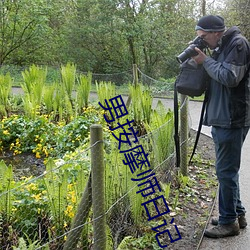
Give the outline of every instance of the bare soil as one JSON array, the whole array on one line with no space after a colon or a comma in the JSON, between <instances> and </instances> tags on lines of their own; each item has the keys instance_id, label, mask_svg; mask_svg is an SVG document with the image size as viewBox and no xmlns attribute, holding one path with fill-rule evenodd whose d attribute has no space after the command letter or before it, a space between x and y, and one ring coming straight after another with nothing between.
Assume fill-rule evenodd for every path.
<instances>
[{"instance_id":1,"label":"bare soil","mask_svg":"<svg viewBox=\"0 0 250 250\"><path fill-rule=\"evenodd\" d=\"M217 179L215 174L214 161L215 163L214 145L212 139L205 135L201 134L193 162L188 169L188 175L191 181L187 184L185 188L176 185L176 188L179 188L179 196L178 209L175 216L175 222L182 238L179 240L169 244L165 249L172 250L194 250L199 248L206 225L214 206L217 189ZM190 146L192 148L196 133L197 132L191 131L191 138ZM174 232L175 228L171 228L170 232ZM174 193L171 199L175 199ZM172 238L177 237L177 234Z\"/></svg>"}]
</instances>

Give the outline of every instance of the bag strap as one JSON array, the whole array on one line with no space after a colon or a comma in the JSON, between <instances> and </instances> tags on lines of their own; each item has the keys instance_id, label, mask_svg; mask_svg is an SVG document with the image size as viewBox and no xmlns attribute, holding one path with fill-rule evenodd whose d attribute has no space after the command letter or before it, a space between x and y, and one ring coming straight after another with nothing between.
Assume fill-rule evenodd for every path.
<instances>
[{"instance_id":1,"label":"bag strap","mask_svg":"<svg viewBox=\"0 0 250 250\"><path fill-rule=\"evenodd\" d=\"M205 94L204 101L203 101L200 117L198 129L196 135L196 137L192 153L190 157L189 164L192 162L192 159L195 153L198 143L202 127L203 119L205 111L207 100L207 91L206 89Z\"/></svg>"},{"instance_id":2,"label":"bag strap","mask_svg":"<svg viewBox=\"0 0 250 250\"><path fill-rule=\"evenodd\" d=\"M175 132L174 136L176 155L176 167L180 167L180 147L179 128L179 121L178 102L178 93L176 87L176 83L175 81L174 88L174 122ZM195 153L198 143L202 127L202 124L206 106L207 102L208 90L206 90L204 100L202 106L199 123L198 129L196 135L195 143L193 149L189 162L189 165L192 161L192 159Z\"/></svg>"},{"instance_id":3,"label":"bag strap","mask_svg":"<svg viewBox=\"0 0 250 250\"><path fill-rule=\"evenodd\" d=\"M180 147L179 132L179 128L178 130L179 125L179 121L178 104L178 95L176 85L177 79L174 84L174 122L175 132L174 137L176 153L176 167L180 167Z\"/></svg>"}]
</instances>

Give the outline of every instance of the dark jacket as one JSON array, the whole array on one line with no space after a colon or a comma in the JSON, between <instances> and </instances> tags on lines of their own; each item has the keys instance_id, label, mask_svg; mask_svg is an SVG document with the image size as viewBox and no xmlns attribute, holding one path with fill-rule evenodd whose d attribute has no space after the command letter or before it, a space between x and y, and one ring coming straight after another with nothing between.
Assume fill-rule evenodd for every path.
<instances>
[{"instance_id":1,"label":"dark jacket","mask_svg":"<svg viewBox=\"0 0 250 250\"><path fill-rule=\"evenodd\" d=\"M212 57L207 57L203 64L205 69L211 78L208 95L208 99L205 117L204 118L204 125L213 126L217 126L225 128L238 128L248 126L250 126L250 77L249 73L250 57L250 46L247 40L240 34L240 30L236 27L233 27L225 32L218 50L214 50Z\"/></svg>"}]
</instances>

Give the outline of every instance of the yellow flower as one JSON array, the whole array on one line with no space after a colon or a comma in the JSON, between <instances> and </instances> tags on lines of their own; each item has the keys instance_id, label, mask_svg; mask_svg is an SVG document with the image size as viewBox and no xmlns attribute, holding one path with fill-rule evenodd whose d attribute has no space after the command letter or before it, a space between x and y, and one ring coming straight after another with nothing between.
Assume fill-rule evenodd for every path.
<instances>
[{"instance_id":1,"label":"yellow flower","mask_svg":"<svg viewBox=\"0 0 250 250\"><path fill-rule=\"evenodd\" d=\"M17 208L13 207L12 210L12 212L16 212L17 210Z\"/></svg>"},{"instance_id":2,"label":"yellow flower","mask_svg":"<svg viewBox=\"0 0 250 250\"><path fill-rule=\"evenodd\" d=\"M41 193L38 194L34 195L31 196L37 201L40 201L41 199Z\"/></svg>"},{"instance_id":3,"label":"yellow flower","mask_svg":"<svg viewBox=\"0 0 250 250\"><path fill-rule=\"evenodd\" d=\"M23 152L21 151L20 151L16 149L16 151L15 149L13 154L16 155L21 154Z\"/></svg>"},{"instance_id":4,"label":"yellow flower","mask_svg":"<svg viewBox=\"0 0 250 250\"><path fill-rule=\"evenodd\" d=\"M10 134L8 130L4 130L3 133L5 135L9 135Z\"/></svg>"},{"instance_id":5,"label":"yellow flower","mask_svg":"<svg viewBox=\"0 0 250 250\"><path fill-rule=\"evenodd\" d=\"M30 184L26 186L26 189L29 191L33 191L37 190L37 185L33 183L30 183Z\"/></svg>"},{"instance_id":6,"label":"yellow flower","mask_svg":"<svg viewBox=\"0 0 250 250\"><path fill-rule=\"evenodd\" d=\"M37 159L41 158L41 156L39 152L36 152L36 158L39 158Z\"/></svg>"},{"instance_id":7,"label":"yellow flower","mask_svg":"<svg viewBox=\"0 0 250 250\"><path fill-rule=\"evenodd\" d=\"M72 203L76 203L76 196L74 195L72 195L71 199Z\"/></svg>"},{"instance_id":8,"label":"yellow flower","mask_svg":"<svg viewBox=\"0 0 250 250\"><path fill-rule=\"evenodd\" d=\"M74 217L73 206L72 205L68 205L66 209L66 211L64 211L65 215L70 216L68 217L72 218Z\"/></svg>"},{"instance_id":9,"label":"yellow flower","mask_svg":"<svg viewBox=\"0 0 250 250\"><path fill-rule=\"evenodd\" d=\"M48 157L48 155L49 155L46 147L43 147L43 150L42 150L46 157Z\"/></svg>"}]
</instances>

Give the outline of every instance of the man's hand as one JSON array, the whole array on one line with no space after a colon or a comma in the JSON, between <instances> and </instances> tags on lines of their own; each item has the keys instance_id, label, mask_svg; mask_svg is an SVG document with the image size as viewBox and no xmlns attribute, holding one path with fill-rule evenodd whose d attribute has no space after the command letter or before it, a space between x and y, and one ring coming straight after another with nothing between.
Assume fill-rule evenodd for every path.
<instances>
[{"instance_id":1,"label":"man's hand","mask_svg":"<svg viewBox=\"0 0 250 250\"><path fill-rule=\"evenodd\" d=\"M196 46L195 49L198 54L197 56L192 57L196 62L198 64L203 64L203 63L207 56L198 48Z\"/></svg>"}]
</instances>

